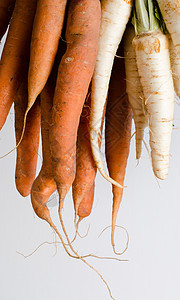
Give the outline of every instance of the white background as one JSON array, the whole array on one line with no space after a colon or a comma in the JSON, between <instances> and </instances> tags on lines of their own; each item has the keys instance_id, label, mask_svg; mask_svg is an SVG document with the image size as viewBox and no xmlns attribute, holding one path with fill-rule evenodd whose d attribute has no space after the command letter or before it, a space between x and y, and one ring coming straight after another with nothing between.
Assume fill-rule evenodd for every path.
<instances>
[{"instance_id":1,"label":"white background","mask_svg":"<svg viewBox=\"0 0 180 300\"><path fill-rule=\"evenodd\" d=\"M123 201L120 208L117 223L127 228L130 236L129 248L125 254L119 258L130 260L126 262L121 262L109 260L99 260L89 257L88 262L98 269L107 281L115 298L122 300L170 300L180 300L180 198L179 194L180 180L179 172L180 162L180 129L173 129L170 164L168 179L158 184L152 172L149 157L145 148L138 166L135 160L134 138L132 139L125 183L127 187L124 191ZM0 160L0 236L1 240L0 255L0 298L4 300L16 299L21 300L50 300L75 300L110 299L108 292L104 284L98 276L82 262L68 257L61 245L44 245L33 255L25 259L19 252L25 255L30 253L43 242L47 241L52 242L58 240L51 228L34 214L29 197L23 198L16 191L14 178L16 153L14 152L7 157ZM98 239L98 236L102 229L111 224L111 206L112 202L111 185L98 174L96 184L95 202L91 216L80 225L80 231L83 235L91 223L89 235L83 239L78 238L74 246L82 254L93 252L99 255L114 257L110 242L110 228ZM7 121L0 134L0 157L15 146L14 129L14 114L12 109ZM67 229L72 239L74 233L73 222L73 209L71 193L69 193L64 205L64 218ZM117 229L116 240L118 249L123 249L126 243L126 234L121 230ZM57 209L57 198L51 201L53 218L58 226ZM176 103L174 124L177 128L180 116L180 107ZM41 162L39 157L39 168Z\"/></svg>"}]
</instances>

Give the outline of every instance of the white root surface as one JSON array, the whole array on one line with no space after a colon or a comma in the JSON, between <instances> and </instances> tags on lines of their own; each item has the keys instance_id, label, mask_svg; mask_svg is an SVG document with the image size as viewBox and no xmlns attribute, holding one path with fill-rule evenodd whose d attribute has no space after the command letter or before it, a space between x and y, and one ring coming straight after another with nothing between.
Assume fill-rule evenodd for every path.
<instances>
[{"instance_id":1,"label":"white root surface","mask_svg":"<svg viewBox=\"0 0 180 300\"><path fill-rule=\"evenodd\" d=\"M178 97L180 98L180 55L178 55L178 54L175 47L174 46L171 38L169 36L169 41L170 57L172 73L173 76L174 86L175 91Z\"/></svg>"},{"instance_id":2,"label":"white root surface","mask_svg":"<svg viewBox=\"0 0 180 300\"><path fill-rule=\"evenodd\" d=\"M160 179L164 179L168 176L169 154L173 121L174 105L174 89L171 68L170 64L169 47L168 37L159 31L155 31L147 33L141 34L134 38L133 44L136 54L137 64L144 95L146 100L145 104L148 112L149 130L151 152L152 164L155 176Z\"/></svg>"},{"instance_id":3,"label":"white root surface","mask_svg":"<svg viewBox=\"0 0 180 300\"><path fill-rule=\"evenodd\" d=\"M158 3L164 20L166 24L168 30L171 36L172 40L177 52L178 52L180 56L180 0L157 0Z\"/></svg>"},{"instance_id":4,"label":"white root surface","mask_svg":"<svg viewBox=\"0 0 180 300\"><path fill-rule=\"evenodd\" d=\"M100 134L101 130L101 121L103 117L103 113L106 102L107 95L110 78L114 59L118 46L121 40L127 23L130 17L132 6L132 1L122 0L101 0L102 12L100 32L99 43L97 58L96 62L95 69L92 81L92 92L91 96L92 100L90 120L90 131L91 145L93 154L97 167L102 175L104 177L109 181L117 186L121 187L117 182L113 180L105 173L98 145L98 138Z\"/></svg>"},{"instance_id":5,"label":"white root surface","mask_svg":"<svg viewBox=\"0 0 180 300\"><path fill-rule=\"evenodd\" d=\"M145 99L143 94L142 87L140 80L140 77L138 72L135 53L132 45L132 41L135 36L135 32L133 26L129 26L131 27L128 27L125 33L124 40L124 52L125 60L126 82L126 89L128 96L129 101L133 111L133 116L135 124L136 134L136 159L139 159L141 155L142 149L142 143L144 135L144 130L147 125L148 125L146 108L145 107Z\"/></svg>"}]
</instances>

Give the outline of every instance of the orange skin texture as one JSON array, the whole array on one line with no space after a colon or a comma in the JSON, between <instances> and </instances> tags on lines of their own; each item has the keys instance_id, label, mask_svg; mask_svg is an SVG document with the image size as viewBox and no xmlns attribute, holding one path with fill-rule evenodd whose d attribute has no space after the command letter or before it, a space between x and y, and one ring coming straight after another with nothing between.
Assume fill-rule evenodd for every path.
<instances>
[{"instance_id":1,"label":"orange skin texture","mask_svg":"<svg viewBox=\"0 0 180 300\"><path fill-rule=\"evenodd\" d=\"M48 80L43 90L40 95L41 111L41 125L42 147L42 153L43 159L42 166L40 172L34 182L31 191L31 200L33 208L35 212L41 219L45 220L52 225L52 222L47 204L49 198L57 189L56 183L53 177L52 165L52 161L50 149L50 144L49 139L50 141L51 127L51 114L53 103L54 92L56 83L57 73L60 60L65 51L66 47L65 43L61 41L59 47L55 62L52 71Z\"/></svg>"},{"instance_id":2,"label":"orange skin texture","mask_svg":"<svg viewBox=\"0 0 180 300\"><path fill-rule=\"evenodd\" d=\"M33 23L36 7L36 0L17 0L15 6L12 16L11 22L6 41L3 51L1 59L0 68L0 83L1 81L0 90L0 130L4 124L12 104L18 88L21 82L21 80L25 74L29 58L29 52L31 35Z\"/></svg>"},{"instance_id":3,"label":"orange skin texture","mask_svg":"<svg viewBox=\"0 0 180 300\"><path fill-rule=\"evenodd\" d=\"M128 99L126 92L125 76L124 61L122 58L115 58L108 94L108 98L106 114L105 137L105 151L108 170L111 177L122 185L124 185L124 179L125 175L131 137L132 112L129 104ZM122 198L123 193L123 189L116 187L118 186L112 185L113 197L112 220L112 235L113 233L117 215ZM118 55L123 56L122 49Z\"/></svg>"},{"instance_id":4,"label":"orange skin texture","mask_svg":"<svg viewBox=\"0 0 180 300\"><path fill-rule=\"evenodd\" d=\"M78 215L80 220L81 220L86 217L90 215L91 212L94 199L94 193L95 183L93 183L90 189L86 194L80 203L79 207L78 208Z\"/></svg>"},{"instance_id":5,"label":"orange skin texture","mask_svg":"<svg viewBox=\"0 0 180 300\"><path fill-rule=\"evenodd\" d=\"M89 93L88 98L84 105L80 120L80 124L78 130L77 146L76 155L76 174L75 179L72 186L73 199L76 213L78 213L79 218L83 218L88 216L90 214L93 202L94 190L94 182L97 170L97 168L93 158L90 142L89 129L90 108L91 102L91 98ZM81 206L78 208L79 204Z\"/></svg>"},{"instance_id":6,"label":"orange skin texture","mask_svg":"<svg viewBox=\"0 0 180 300\"><path fill-rule=\"evenodd\" d=\"M52 162L49 144L49 135L51 119L51 113L53 102L54 90L55 86L55 82L51 80L52 76L48 81L40 96L41 102L41 125L42 145L42 149L43 161L41 169L39 174L33 184L31 192L31 200L33 208L35 212L40 218L45 220L51 224L51 219L49 210L47 207L47 202L49 198L52 194L57 189L56 184L53 178L52 167Z\"/></svg>"},{"instance_id":7,"label":"orange skin texture","mask_svg":"<svg viewBox=\"0 0 180 300\"><path fill-rule=\"evenodd\" d=\"M37 8L34 21L32 35L31 43L30 60L28 78L28 83L29 101L35 101L37 95L41 92L44 87L51 72L54 63L58 48L59 41L61 34L64 20L65 10L67 0L39 0L37 3Z\"/></svg>"},{"instance_id":8,"label":"orange skin texture","mask_svg":"<svg viewBox=\"0 0 180 300\"><path fill-rule=\"evenodd\" d=\"M73 198L75 209L75 211L81 219L87 217L91 212L93 202L95 183L94 183L97 171L96 165L94 161L91 147L89 131L89 127L91 104L91 89L89 89L87 99L84 105L82 113L80 118L80 122L78 130L77 144L76 157L76 173L74 181L72 187ZM103 116L101 131L102 131L104 116ZM101 144L101 140L99 140L99 148ZM104 114L105 116L105 107L104 109Z\"/></svg>"},{"instance_id":9,"label":"orange skin texture","mask_svg":"<svg viewBox=\"0 0 180 300\"><path fill-rule=\"evenodd\" d=\"M26 126L23 138L21 144L17 148L16 168L15 179L17 189L22 196L25 197L29 195L31 190L32 185L35 178L36 172L37 161L39 144L40 126L41 116L40 103L38 99L28 114ZM15 98L14 104L15 114L15 123L16 143L17 145L21 136L24 120L24 115L27 105L28 98L27 85L27 79L22 82L22 83L19 89Z\"/></svg>"},{"instance_id":10,"label":"orange skin texture","mask_svg":"<svg viewBox=\"0 0 180 300\"><path fill-rule=\"evenodd\" d=\"M46 220L50 225L52 222L47 204L49 198L57 189L56 183L53 177L52 165L52 161L50 147L51 123L51 115L53 103L53 100L56 83L58 68L61 59L66 49L66 42L60 41L58 52L56 56L55 62L52 71L48 80L43 90L40 95L41 109L41 125L42 147L42 152L43 160L41 169L39 174L35 180L32 187L31 194L31 200L33 208L35 212L41 219Z\"/></svg>"},{"instance_id":11,"label":"orange skin texture","mask_svg":"<svg viewBox=\"0 0 180 300\"><path fill-rule=\"evenodd\" d=\"M60 198L60 203L63 203L66 194L74 181L76 169L76 144L78 127L81 113L93 72L97 53L99 31L98 30L100 26L100 4L99 0L73 0L69 2L68 16L66 30L66 34L67 50L61 61L59 68L53 104L52 115L52 124L50 140L52 157L54 178L56 182Z\"/></svg>"},{"instance_id":12,"label":"orange skin texture","mask_svg":"<svg viewBox=\"0 0 180 300\"><path fill-rule=\"evenodd\" d=\"M0 3L0 40L1 40L6 31L11 18L12 13L14 8L15 2L15 0L1 0Z\"/></svg>"}]
</instances>

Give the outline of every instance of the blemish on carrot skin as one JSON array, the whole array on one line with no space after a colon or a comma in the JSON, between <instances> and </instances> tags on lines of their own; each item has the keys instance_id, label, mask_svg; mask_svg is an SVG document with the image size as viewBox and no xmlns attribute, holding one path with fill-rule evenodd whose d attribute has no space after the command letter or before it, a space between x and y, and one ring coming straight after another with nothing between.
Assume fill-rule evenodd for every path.
<instances>
[{"instance_id":1,"label":"blemish on carrot skin","mask_svg":"<svg viewBox=\"0 0 180 300\"><path fill-rule=\"evenodd\" d=\"M70 63L75 59L72 57L68 57L65 59L65 63Z\"/></svg>"}]
</instances>

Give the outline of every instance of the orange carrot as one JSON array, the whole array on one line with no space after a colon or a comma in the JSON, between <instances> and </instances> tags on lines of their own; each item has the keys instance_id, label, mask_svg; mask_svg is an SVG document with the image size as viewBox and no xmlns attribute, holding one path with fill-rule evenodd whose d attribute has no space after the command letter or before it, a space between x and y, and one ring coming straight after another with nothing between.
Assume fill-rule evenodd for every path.
<instances>
[{"instance_id":1,"label":"orange carrot","mask_svg":"<svg viewBox=\"0 0 180 300\"><path fill-rule=\"evenodd\" d=\"M43 161L41 169L39 174L33 184L31 191L31 202L34 210L38 217L48 222L49 224L55 231L58 235L63 245L66 252L72 257L82 259L74 250L72 246L70 245L71 250L74 252L75 256L71 255L67 249L61 236L59 232L51 219L50 212L47 206L48 199L57 188L56 183L53 178L51 153L49 145L49 140L51 132L51 113L53 102L53 96L54 94L57 71L56 69L57 65L57 60L50 77L47 82L40 96L41 100L41 123L42 143L42 147Z\"/></svg>"},{"instance_id":2,"label":"orange carrot","mask_svg":"<svg viewBox=\"0 0 180 300\"><path fill-rule=\"evenodd\" d=\"M76 161L76 172L75 179L72 186L73 199L75 208L75 222L77 214L78 214L79 218L83 218L81 214L79 214L81 211L85 211L86 211L86 207L92 207L92 203L88 203L88 201L92 202L93 200L91 195L89 197L89 191L92 195L94 193L90 192L92 188L95 178L97 169L93 157L90 142L89 129L90 107L91 103L90 92L84 105L82 113L80 118L80 122L78 130L77 140ZM86 212L90 214L89 208ZM79 211L79 206L82 202L80 210ZM83 216L86 214L83 212Z\"/></svg>"},{"instance_id":3,"label":"orange carrot","mask_svg":"<svg viewBox=\"0 0 180 300\"><path fill-rule=\"evenodd\" d=\"M67 0L39 0L37 4L37 8L34 21L32 35L31 43L30 60L28 76L28 91L29 97L28 102L28 106L27 111L32 106L37 97L43 89L50 74L54 63L55 57L57 53L59 41L61 34L63 26L65 11Z\"/></svg>"},{"instance_id":4,"label":"orange carrot","mask_svg":"<svg viewBox=\"0 0 180 300\"><path fill-rule=\"evenodd\" d=\"M48 222L48 223L55 231L59 237L61 241L66 252L71 256L77 258L81 258L78 254L75 256L71 255L67 249L61 235L57 229L51 218L49 208L48 210L47 203L49 198L52 194L57 188L56 183L53 178L52 169L52 163L50 149L49 144L50 126L51 118L51 114L55 84L55 80L52 80L54 76L51 76L48 81L40 96L41 100L41 123L42 143L42 147L43 161L41 169L39 174L33 184L31 191L31 202L34 210L38 217ZM55 75L55 73L52 74Z\"/></svg>"},{"instance_id":5,"label":"orange carrot","mask_svg":"<svg viewBox=\"0 0 180 300\"><path fill-rule=\"evenodd\" d=\"M17 0L15 6L12 16L11 22L6 41L3 51L0 66L0 130L4 124L12 104L18 88L26 70L29 58L29 53L30 41L32 29L33 21L36 8L36 0Z\"/></svg>"},{"instance_id":6,"label":"orange carrot","mask_svg":"<svg viewBox=\"0 0 180 300\"><path fill-rule=\"evenodd\" d=\"M31 192L31 200L33 208L36 214L42 219L46 220L49 224L55 231L59 237L67 254L74 258L80 259L82 261L98 274L99 276L105 284L109 292L112 299L113 299L111 293L110 289L107 283L101 274L91 265L83 258L88 256L97 257L94 255L90 255L80 256L78 252L74 250L68 238L68 243L70 248L75 255L72 255L67 248L61 235L54 224L51 218L49 210L47 206L47 202L50 196L56 189L56 184L53 179L52 172L52 166L51 155L49 145L49 138L51 134L50 118L51 114L50 114L52 106L52 97L54 90L52 85L47 83L45 87L41 94L41 99L42 121L42 136L43 158L43 164L40 172L37 178L34 182Z\"/></svg>"},{"instance_id":7,"label":"orange carrot","mask_svg":"<svg viewBox=\"0 0 180 300\"><path fill-rule=\"evenodd\" d=\"M128 156L129 154L129 148L131 136L131 128L132 114L128 100L126 92L125 79L124 60L119 58L115 58L113 70L110 83L107 106L106 115L105 140L105 149L107 164L108 169L111 177L123 186ZM114 252L118 254L115 249L114 237L115 225L120 203L122 199L123 189L122 189L114 185L112 186L113 196L112 221L112 229L111 240ZM118 55L123 56L122 51Z\"/></svg>"},{"instance_id":8,"label":"orange carrot","mask_svg":"<svg viewBox=\"0 0 180 300\"><path fill-rule=\"evenodd\" d=\"M80 221L86 217L90 215L92 208L94 197L94 193L95 183L93 183L90 189L85 195L83 199L81 201L79 205L78 210L79 221Z\"/></svg>"},{"instance_id":9,"label":"orange carrot","mask_svg":"<svg viewBox=\"0 0 180 300\"><path fill-rule=\"evenodd\" d=\"M51 148L53 164L53 171L59 194L60 202L60 212L62 208L65 196L73 182L75 177L76 165L76 147L77 133L80 117L94 68L97 51L100 20L100 4L99 0L72 0L69 5L68 16L66 31L67 50L61 61L59 69L53 105L52 116Z\"/></svg>"},{"instance_id":10,"label":"orange carrot","mask_svg":"<svg viewBox=\"0 0 180 300\"><path fill-rule=\"evenodd\" d=\"M52 171L52 163L49 145L49 135L51 118L51 114L55 84L54 85L52 81L48 81L40 96L41 102L41 123L42 145L42 149L43 161L40 173L39 174L33 184L31 192L31 200L33 208L35 212L40 218L46 220L50 225L52 221L50 215L49 210L47 207L47 202L52 193L56 190L56 184L53 178Z\"/></svg>"},{"instance_id":11,"label":"orange carrot","mask_svg":"<svg viewBox=\"0 0 180 300\"><path fill-rule=\"evenodd\" d=\"M49 210L47 206L47 201L49 197L55 190L57 186L55 182L52 177L52 163L54 164L51 159L51 151L49 147L49 140L52 136L52 126L51 122L55 120L50 119L50 113L52 105L51 101L54 90L49 77L49 79L44 89L41 94L41 99L42 103L41 107L42 113L42 136L43 158L43 162L42 167L40 173L34 183L32 187L31 194L31 200L34 210L38 216L42 219L46 220L49 224L55 231L59 237L62 243L65 250L71 257L80 259L82 261L97 273L106 286L109 292L111 298L114 299L111 294L111 291L107 283L101 274L91 265L83 258L89 256L98 257L94 255L90 255L80 256L78 252L73 248L71 244L64 228L63 222L61 220L62 227L68 242L68 244L74 255L73 255L68 251L63 239L60 233L57 229L51 218Z\"/></svg>"},{"instance_id":12,"label":"orange carrot","mask_svg":"<svg viewBox=\"0 0 180 300\"><path fill-rule=\"evenodd\" d=\"M89 128L91 105L91 89L90 89L85 103L83 109L80 119L80 124L79 124L77 140L76 161L76 173L74 181L72 186L73 198L75 209L75 222L77 214L81 220L89 215L91 211L90 208L92 208L94 191L95 183L94 185L95 177L97 172L97 168L93 156L90 141ZM103 117L101 128L101 132L104 118L104 116ZM99 148L101 143L101 139L99 139ZM105 116L105 108L104 110L104 114ZM78 208L80 204L80 208Z\"/></svg>"},{"instance_id":13,"label":"orange carrot","mask_svg":"<svg viewBox=\"0 0 180 300\"><path fill-rule=\"evenodd\" d=\"M27 119L26 127L23 139L21 143L17 149L16 168L15 179L16 183L16 187L20 194L25 197L29 195L31 190L32 185L36 174L36 169L38 153L39 144L40 124L41 117L40 108L40 104L38 100L31 109ZM27 77L22 83L19 89L15 98L14 104L15 114L15 122L16 144L19 141L22 131L24 120L24 115L27 105L28 96L27 89Z\"/></svg>"},{"instance_id":14,"label":"orange carrot","mask_svg":"<svg viewBox=\"0 0 180 300\"><path fill-rule=\"evenodd\" d=\"M43 160L41 169L39 174L35 180L32 187L31 194L31 199L32 205L36 214L41 218L47 221L51 225L52 219L51 221L49 210L47 207L47 202L49 198L53 193L57 189L56 184L53 178L52 167L52 161L50 149L50 144L51 116L55 88L58 69L59 63L64 53L66 48L66 44L62 41L61 41L52 71L46 84L43 90L40 95L41 111L41 125L42 147L42 152Z\"/></svg>"},{"instance_id":15,"label":"orange carrot","mask_svg":"<svg viewBox=\"0 0 180 300\"><path fill-rule=\"evenodd\" d=\"M15 0L1 0L0 3L0 40L1 40L6 31L14 8L15 2Z\"/></svg>"}]
</instances>

